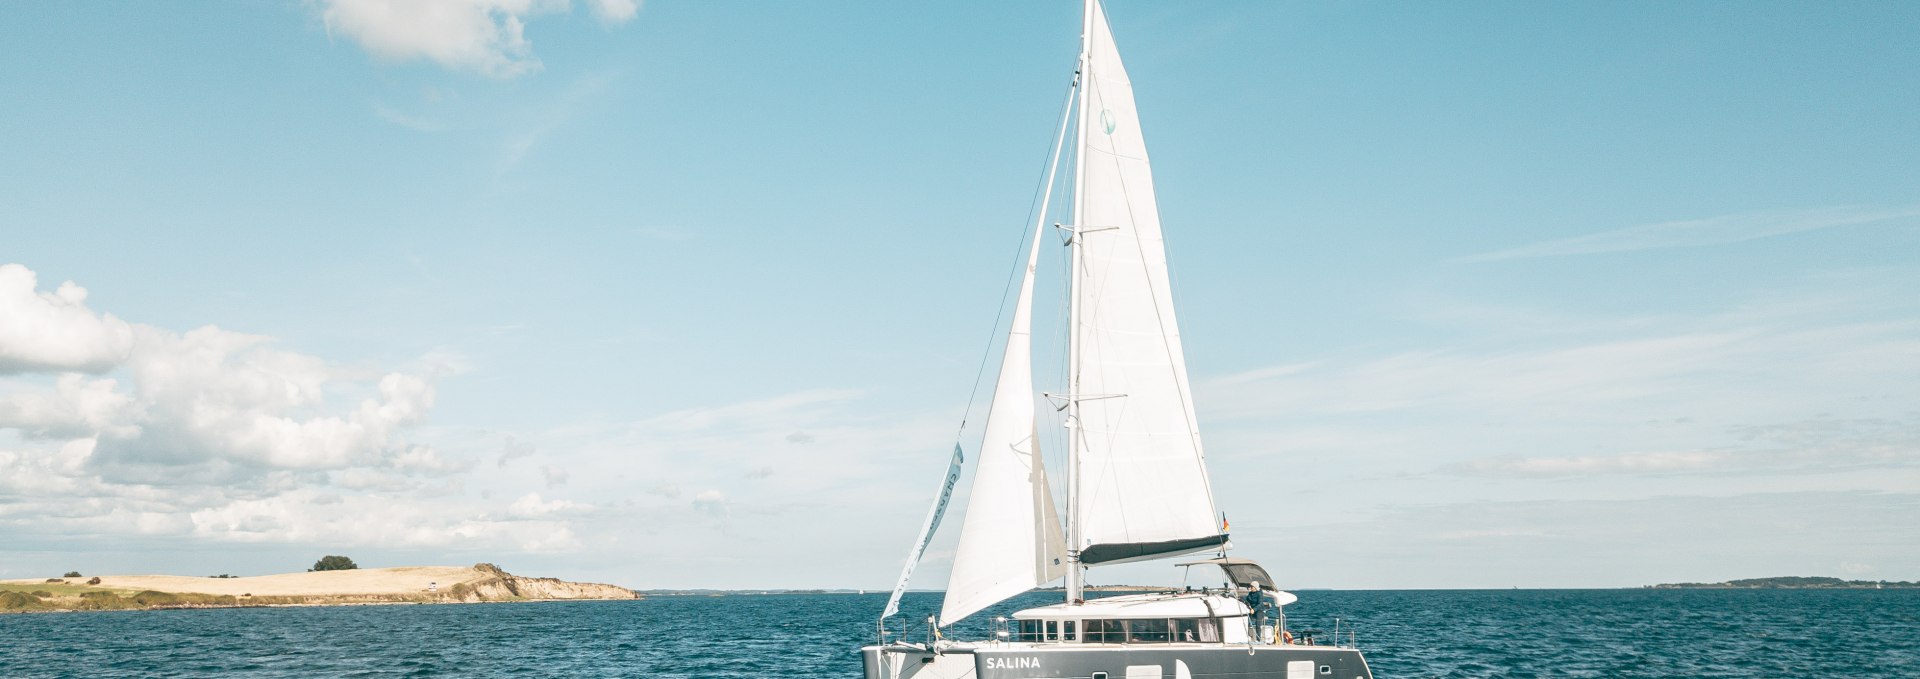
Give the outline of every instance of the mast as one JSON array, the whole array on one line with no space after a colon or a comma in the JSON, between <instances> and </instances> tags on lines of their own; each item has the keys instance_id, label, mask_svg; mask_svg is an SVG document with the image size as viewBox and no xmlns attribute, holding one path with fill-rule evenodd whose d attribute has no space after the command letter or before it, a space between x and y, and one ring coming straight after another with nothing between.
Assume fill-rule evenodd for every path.
<instances>
[{"instance_id":1,"label":"mast","mask_svg":"<svg viewBox=\"0 0 1920 679\"><path fill-rule=\"evenodd\" d=\"M1066 464L1068 478L1066 499L1067 557L1066 600L1070 604L1083 600L1083 569L1079 557L1082 544L1079 504L1081 429L1079 418L1079 401L1080 301L1079 288L1082 266L1081 228L1084 211L1084 187L1088 100L1086 89L1089 85L1090 44L1095 0L1086 0L1083 4L1083 23L1076 79L1079 90L1075 127L1075 173L1070 248L1068 362L1067 409L1068 447Z\"/></svg>"}]
</instances>

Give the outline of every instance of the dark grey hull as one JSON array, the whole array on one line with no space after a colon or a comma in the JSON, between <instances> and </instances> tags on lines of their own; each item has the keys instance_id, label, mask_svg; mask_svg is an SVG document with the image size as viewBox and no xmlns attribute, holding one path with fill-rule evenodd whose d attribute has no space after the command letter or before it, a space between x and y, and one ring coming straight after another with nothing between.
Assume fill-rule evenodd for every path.
<instances>
[{"instance_id":1,"label":"dark grey hull","mask_svg":"<svg viewBox=\"0 0 1920 679\"><path fill-rule=\"evenodd\" d=\"M1185 644L1123 645L1055 643L1051 644L1003 643L956 649L939 654L899 647L866 647L863 651L867 679L1070 679L1134 679L1371 679L1370 669L1357 649L1330 646Z\"/></svg>"}]
</instances>

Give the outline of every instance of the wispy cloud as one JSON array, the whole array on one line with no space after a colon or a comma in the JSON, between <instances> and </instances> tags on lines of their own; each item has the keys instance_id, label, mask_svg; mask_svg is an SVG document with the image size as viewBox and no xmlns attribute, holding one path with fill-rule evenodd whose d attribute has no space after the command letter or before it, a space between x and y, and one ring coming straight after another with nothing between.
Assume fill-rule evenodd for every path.
<instances>
[{"instance_id":1,"label":"wispy cloud","mask_svg":"<svg viewBox=\"0 0 1920 679\"><path fill-rule=\"evenodd\" d=\"M575 79L546 109L536 114L532 123L507 138L500 161L496 164L496 175L505 175L518 165L553 133L570 123L584 105L605 91L616 76L611 74L588 74Z\"/></svg>"},{"instance_id":2,"label":"wispy cloud","mask_svg":"<svg viewBox=\"0 0 1920 679\"><path fill-rule=\"evenodd\" d=\"M1303 586L1366 588L1405 582L1398 574L1411 554L1423 555L1422 585L1440 587L1576 586L1629 587L1665 582L1704 581L1801 573L1828 573L1851 564L1914 563L1920 552L1910 517L1920 505L1920 494L1857 492L1768 492L1725 496L1673 495L1626 499L1568 499L1418 503L1324 524L1289 524L1284 531L1234 536L1241 553L1260 561L1289 553L1302 544L1339 546L1328 550L1338 558L1304 560L1289 567L1288 577ZM1901 579L1913 577L1907 566L1886 576Z\"/></svg>"},{"instance_id":3,"label":"wispy cloud","mask_svg":"<svg viewBox=\"0 0 1920 679\"><path fill-rule=\"evenodd\" d=\"M441 132L447 130L447 125L440 121L407 113L379 101L374 101L370 104L376 116L392 124L419 132L432 133Z\"/></svg>"},{"instance_id":4,"label":"wispy cloud","mask_svg":"<svg viewBox=\"0 0 1920 679\"><path fill-rule=\"evenodd\" d=\"M1471 341L1278 365L1197 381L1213 454L1238 456L1254 466L1269 458L1366 460L1380 475L1441 473L1496 487L1510 479L1650 479L1715 477L1728 483L1799 487L1803 476L1920 468L1920 421L1910 385L1920 374L1920 322L1912 321L1912 301L1903 302L1904 278L1850 278L1830 294L1771 294L1712 315L1574 323L1566 333L1539 333L1522 313L1507 327L1494 322L1505 315L1475 312L1488 321Z\"/></svg>"},{"instance_id":5,"label":"wispy cloud","mask_svg":"<svg viewBox=\"0 0 1920 679\"><path fill-rule=\"evenodd\" d=\"M1603 456L1547 457L1532 458L1507 456L1472 460L1456 468L1463 473L1493 476L1563 476L1617 473L1655 473L1705 470L1721 466L1735 458L1732 454L1724 452L1683 451L1643 453Z\"/></svg>"},{"instance_id":6,"label":"wispy cloud","mask_svg":"<svg viewBox=\"0 0 1920 679\"><path fill-rule=\"evenodd\" d=\"M1472 263L1543 257L1610 253L1729 244L1782 235L1920 216L1920 205L1899 208L1879 209L1856 207L1834 207L1806 210L1747 213L1706 218L1645 224L1462 257L1457 262Z\"/></svg>"},{"instance_id":7,"label":"wispy cloud","mask_svg":"<svg viewBox=\"0 0 1920 679\"><path fill-rule=\"evenodd\" d=\"M1862 468L1909 468L1920 465L1920 411L1905 418L1818 418L1758 426L1747 424L1726 428L1735 440L1709 449L1569 457L1519 457L1515 455L1475 458L1445 468L1454 474L1492 478L1591 478L1595 476L1662 476L1669 474L1822 474Z\"/></svg>"}]
</instances>

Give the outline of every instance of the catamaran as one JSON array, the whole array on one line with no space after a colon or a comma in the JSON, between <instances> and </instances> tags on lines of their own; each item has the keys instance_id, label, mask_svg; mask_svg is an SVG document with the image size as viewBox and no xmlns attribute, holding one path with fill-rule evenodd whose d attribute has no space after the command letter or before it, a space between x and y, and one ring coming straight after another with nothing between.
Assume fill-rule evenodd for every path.
<instances>
[{"instance_id":1,"label":"catamaran","mask_svg":"<svg viewBox=\"0 0 1920 679\"><path fill-rule=\"evenodd\" d=\"M1065 601L1020 611L994 624L992 637L972 642L931 637L925 644L887 638L886 627L947 506L966 457L957 444L944 482L878 624L880 641L861 650L867 679L1153 678L1372 679L1366 660L1355 646L1293 638L1280 610L1293 601L1256 562L1228 556L1228 529L1214 505L1174 309L1150 166L1129 80L1099 0L1085 0L1077 69L1060 122L982 437L965 515L940 613L931 622L935 631L1022 593L1065 578ZM1065 512L1057 510L1038 442L1032 359L1032 302L1039 255L1063 149L1072 160L1071 224L1056 224L1068 245L1067 373L1063 392L1042 394L1066 418ZM1089 567L1210 553L1212 557L1178 565L1218 567L1225 577L1221 588L1086 598L1083 572Z\"/></svg>"}]
</instances>

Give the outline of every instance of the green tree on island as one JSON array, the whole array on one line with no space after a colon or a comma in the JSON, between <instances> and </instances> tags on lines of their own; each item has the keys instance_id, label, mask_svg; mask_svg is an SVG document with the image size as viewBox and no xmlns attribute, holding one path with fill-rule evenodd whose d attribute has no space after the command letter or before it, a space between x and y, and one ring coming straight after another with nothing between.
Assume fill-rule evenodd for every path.
<instances>
[{"instance_id":1,"label":"green tree on island","mask_svg":"<svg viewBox=\"0 0 1920 679\"><path fill-rule=\"evenodd\" d=\"M330 555L320 558L309 571L351 570L359 568L351 559L345 556Z\"/></svg>"}]
</instances>

